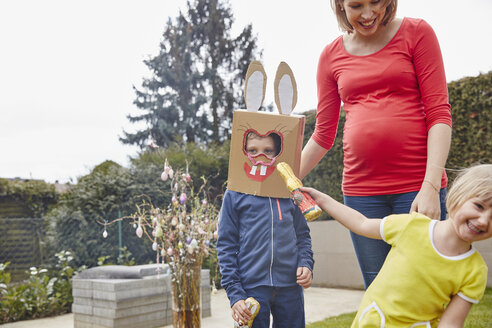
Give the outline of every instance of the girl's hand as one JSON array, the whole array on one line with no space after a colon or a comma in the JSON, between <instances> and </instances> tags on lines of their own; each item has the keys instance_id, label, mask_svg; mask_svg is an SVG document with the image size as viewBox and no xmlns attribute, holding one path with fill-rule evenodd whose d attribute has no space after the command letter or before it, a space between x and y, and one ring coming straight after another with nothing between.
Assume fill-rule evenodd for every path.
<instances>
[{"instance_id":1,"label":"girl's hand","mask_svg":"<svg viewBox=\"0 0 492 328\"><path fill-rule=\"evenodd\" d=\"M436 188L426 181L422 185L420 190L413 201L411 206L410 213L414 211L425 215L432 219L440 220L441 211L440 202L440 191L435 189Z\"/></svg>"},{"instance_id":2,"label":"girl's hand","mask_svg":"<svg viewBox=\"0 0 492 328\"><path fill-rule=\"evenodd\" d=\"M238 300L232 307L232 317L236 322L244 324L247 323L251 316L251 313L244 300Z\"/></svg>"},{"instance_id":3,"label":"girl's hand","mask_svg":"<svg viewBox=\"0 0 492 328\"><path fill-rule=\"evenodd\" d=\"M297 276L297 283L304 288L309 288L311 284L312 280L312 273L310 269L306 267L298 267L296 272Z\"/></svg>"},{"instance_id":4,"label":"girl's hand","mask_svg":"<svg viewBox=\"0 0 492 328\"><path fill-rule=\"evenodd\" d=\"M319 204L320 197L324 194L319 191L313 188L303 186L299 188L301 191L309 193L311 197L312 197L315 202Z\"/></svg>"}]
</instances>

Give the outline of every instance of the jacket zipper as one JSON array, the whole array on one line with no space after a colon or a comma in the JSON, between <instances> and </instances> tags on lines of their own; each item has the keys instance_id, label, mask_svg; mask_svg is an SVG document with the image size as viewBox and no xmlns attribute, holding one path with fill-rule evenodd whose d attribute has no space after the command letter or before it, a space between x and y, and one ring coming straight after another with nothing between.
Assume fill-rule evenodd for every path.
<instances>
[{"instance_id":1,"label":"jacket zipper","mask_svg":"<svg viewBox=\"0 0 492 328\"><path fill-rule=\"evenodd\" d=\"M271 213L271 254L270 273L270 283L272 287L273 285L272 270L273 264L274 246L274 237L273 230L274 218L272 202L271 198L269 197Z\"/></svg>"},{"instance_id":2,"label":"jacket zipper","mask_svg":"<svg viewBox=\"0 0 492 328\"><path fill-rule=\"evenodd\" d=\"M279 217L279 221L282 221L282 214L280 206L279 199L277 198L276 200L278 212Z\"/></svg>"}]
</instances>

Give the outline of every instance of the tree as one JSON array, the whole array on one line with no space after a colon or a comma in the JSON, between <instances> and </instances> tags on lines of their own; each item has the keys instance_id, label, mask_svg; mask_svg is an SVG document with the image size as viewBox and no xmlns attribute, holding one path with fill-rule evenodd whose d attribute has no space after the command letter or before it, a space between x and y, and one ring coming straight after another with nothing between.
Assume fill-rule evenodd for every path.
<instances>
[{"instance_id":1,"label":"tree","mask_svg":"<svg viewBox=\"0 0 492 328\"><path fill-rule=\"evenodd\" d=\"M187 13L180 12L177 18L168 20L163 36L158 55L144 62L153 74L152 78L144 79L141 90L134 87L137 97L133 103L145 113L134 116L128 115L130 122L146 122L149 128L132 133L124 131L124 136L120 139L123 143L136 144L144 148L150 136L158 146L168 147L174 142L219 143L228 138L232 120L232 113L235 108L243 107L242 86L249 62L257 55L256 37L253 35L252 26L248 24L236 38L232 38L229 32L234 21L231 9L227 1L213 0L196 0L187 2Z\"/></svg>"},{"instance_id":2,"label":"tree","mask_svg":"<svg viewBox=\"0 0 492 328\"><path fill-rule=\"evenodd\" d=\"M88 175L80 178L77 184L72 187L69 192L61 196L60 204L49 214L53 219L54 227L53 236L50 247L53 253L62 250L73 251L75 259L76 266L86 265L90 267L96 265L98 257L105 256L116 256L118 252L118 225L113 225L105 227L102 223L116 219L120 213L123 217L131 214L135 211L134 205L138 199L132 192L134 182L129 170L112 161L106 161L96 166ZM143 244L135 235L135 229L129 224L122 224L123 243L141 264L153 258L150 243ZM107 229L108 234L107 238L103 238L103 229Z\"/></svg>"}]
</instances>

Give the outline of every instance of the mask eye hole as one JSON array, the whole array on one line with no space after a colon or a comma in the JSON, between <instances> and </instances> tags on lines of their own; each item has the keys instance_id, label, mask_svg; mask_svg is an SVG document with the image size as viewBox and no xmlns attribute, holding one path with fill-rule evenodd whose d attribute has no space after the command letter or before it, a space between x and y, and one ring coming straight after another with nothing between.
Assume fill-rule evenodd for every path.
<instances>
[{"instance_id":1,"label":"mask eye hole","mask_svg":"<svg viewBox=\"0 0 492 328\"><path fill-rule=\"evenodd\" d=\"M283 139L280 133L276 132L270 132L264 135L262 135L256 131L251 129L246 131L244 135L243 142L243 150L246 155L250 154L251 155L256 155L256 149L253 148L247 149L248 141L253 139L260 140L266 138L270 138L273 140L274 148L269 154L273 153L272 157L276 157L282 152L283 146Z\"/></svg>"}]
</instances>

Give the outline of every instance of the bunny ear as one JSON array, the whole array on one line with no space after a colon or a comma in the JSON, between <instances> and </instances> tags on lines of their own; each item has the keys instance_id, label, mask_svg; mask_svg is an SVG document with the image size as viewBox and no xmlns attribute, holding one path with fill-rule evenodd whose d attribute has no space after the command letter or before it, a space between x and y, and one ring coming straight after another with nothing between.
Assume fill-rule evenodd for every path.
<instances>
[{"instance_id":1,"label":"bunny ear","mask_svg":"<svg viewBox=\"0 0 492 328\"><path fill-rule=\"evenodd\" d=\"M275 98L275 102L278 108L280 113L284 115L290 115L294 108L297 102L297 85L292 71L288 65L285 62L281 62L278 66L274 83Z\"/></svg>"},{"instance_id":2,"label":"bunny ear","mask_svg":"<svg viewBox=\"0 0 492 328\"><path fill-rule=\"evenodd\" d=\"M265 71L261 62L257 61L252 61L249 66L246 74L244 96L247 110L253 112L257 111L261 106L265 96L266 87L266 83L267 77Z\"/></svg>"}]
</instances>

